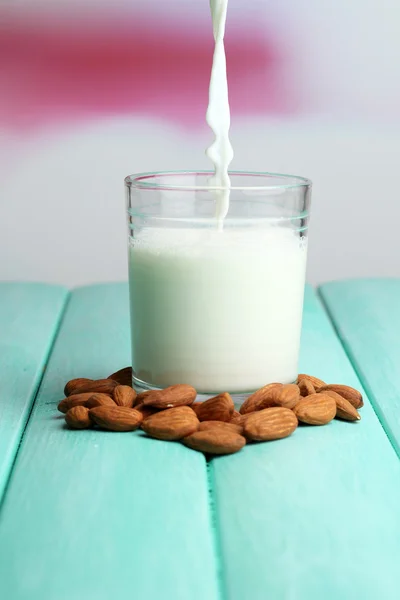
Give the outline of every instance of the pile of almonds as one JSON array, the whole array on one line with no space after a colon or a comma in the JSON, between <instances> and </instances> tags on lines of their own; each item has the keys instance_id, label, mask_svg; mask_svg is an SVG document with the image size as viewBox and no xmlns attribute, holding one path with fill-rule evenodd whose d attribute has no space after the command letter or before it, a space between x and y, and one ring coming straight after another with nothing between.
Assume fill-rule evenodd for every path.
<instances>
[{"instance_id":1,"label":"pile of almonds","mask_svg":"<svg viewBox=\"0 0 400 600\"><path fill-rule=\"evenodd\" d=\"M230 393L222 393L203 402L196 402L197 391L191 386L184 384L174 385L162 390L146 391L139 394L131 387L132 368L126 367L104 379L94 380L81 378L68 381L64 390L66 397L58 405L58 410L65 414L66 423L73 429L85 429L95 426L110 431L134 431L140 427L148 436L165 441L181 441L191 449L214 455L229 454L239 451L247 442L260 442L280 439L291 435L300 423L311 425L325 425L335 418L350 421L360 420L358 409L364 405L361 394L353 388L338 384L327 385L324 381L310 375L300 374L296 384L271 383L251 394L236 412Z\"/></svg>"}]
</instances>

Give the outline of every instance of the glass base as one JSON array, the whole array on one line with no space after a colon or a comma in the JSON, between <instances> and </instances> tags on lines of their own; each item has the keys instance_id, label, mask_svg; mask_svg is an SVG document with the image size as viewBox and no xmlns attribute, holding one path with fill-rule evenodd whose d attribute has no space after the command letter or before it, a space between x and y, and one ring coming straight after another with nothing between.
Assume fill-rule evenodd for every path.
<instances>
[{"instance_id":1,"label":"glass base","mask_svg":"<svg viewBox=\"0 0 400 600\"><path fill-rule=\"evenodd\" d=\"M152 390L158 391L163 388L155 386L137 378L133 372L132 379L132 385L135 390L139 393ZM244 393L231 393L229 392L233 400L236 409L238 409L249 395L256 390L254 390ZM198 393L197 396L196 401L204 401L217 395L222 392L211 392L209 393Z\"/></svg>"}]
</instances>

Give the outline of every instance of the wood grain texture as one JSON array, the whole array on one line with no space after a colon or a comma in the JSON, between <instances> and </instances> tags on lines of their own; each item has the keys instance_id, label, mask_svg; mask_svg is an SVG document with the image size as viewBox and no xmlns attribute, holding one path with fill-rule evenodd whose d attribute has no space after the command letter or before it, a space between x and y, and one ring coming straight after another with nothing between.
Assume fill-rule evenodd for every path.
<instances>
[{"instance_id":1,"label":"wood grain texture","mask_svg":"<svg viewBox=\"0 0 400 600\"><path fill-rule=\"evenodd\" d=\"M325 427L302 426L289 438L268 443L250 445L236 455L215 459L210 466L210 477L214 495L225 596L230 600L273 600L375 600L379 598L394 600L398 598L398 568L400 561L400 463L367 399L360 423L333 422ZM309 288L306 294L300 372L311 373L329 382L339 382L360 388L358 379L325 313Z\"/></svg>"},{"instance_id":2,"label":"wood grain texture","mask_svg":"<svg viewBox=\"0 0 400 600\"><path fill-rule=\"evenodd\" d=\"M323 285L320 290L320 294L335 325L336 329L348 355L351 359L378 416L399 457L400 457L400 279L375 279L338 282Z\"/></svg>"},{"instance_id":3,"label":"wood grain texture","mask_svg":"<svg viewBox=\"0 0 400 600\"><path fill-rule=\"evenodd\" d=\"M206 465L203 456L177 443L166 443L146 438L141 432L119 433L99 431L70 431L64 427L62 417L57 414L56 407L66 380L78 376L100 378L128 364L130 359L127 285L113 284L79 289L72 294L17 460L5 500L0 523L0 597L9 600L107 600L114 599L214 600L219 597L217 571L209 509Z\"/></svg>"},{"instance_id":4,"label":"wood grain texture","mask_svg":"<svg viewBox=\"0 0 400 600\"><path fill-rule=\"evenodd\" d=\"M0 504L24 428L34 400L68 295L67 291L61 287L42 284L18 283L0 283Z\"/></svg>"}]
</instances>

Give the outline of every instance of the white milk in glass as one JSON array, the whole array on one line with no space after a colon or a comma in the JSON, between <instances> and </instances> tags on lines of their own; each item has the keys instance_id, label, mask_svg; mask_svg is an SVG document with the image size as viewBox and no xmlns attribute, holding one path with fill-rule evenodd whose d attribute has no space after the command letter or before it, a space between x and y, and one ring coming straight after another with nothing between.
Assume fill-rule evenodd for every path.
<instances>
[{"instance_id":1,"label":"white milk in glass","mask_svg":"<svg viewBox=\"0 0 400 600\"><path fill-rule=\"evenodd\" d=\"M139 233L130 249L130 292L133 330L132 335L133 364L137 378L161 387L179 383L190 383L201 393L228 391L238 393L252 391L272 381L287 383L296 380L306 261L306 247L291 229L270 226L252 230L245 229L201 230L146 229Z\"/></svg>"}]
</instances>

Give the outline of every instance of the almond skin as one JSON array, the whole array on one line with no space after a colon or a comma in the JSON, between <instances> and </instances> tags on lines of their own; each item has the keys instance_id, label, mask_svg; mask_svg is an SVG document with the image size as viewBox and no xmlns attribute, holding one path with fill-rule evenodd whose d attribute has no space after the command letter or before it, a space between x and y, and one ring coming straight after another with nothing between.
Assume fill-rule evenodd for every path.
<instances>
[{"instance_id":1,"label":"almond skin","mask_svg":"<svg viewBox=\"0 0 400 600\"><path fill-rule=\"evenodd\" d=\"M114 401L109 395L101 393L94 393L96 394L92 394L90 398L85 402L85 406L89 409L94 408L98 406L108 405L109 406L115 406L115 402Z\"/></svg>"},{"instance_id":2,"label":"almond skin","mask_svg":"<svg viewBox=\"0 0 400 600\"><path fill-rule=\"evenodd\" d=\"M322 387L326 385L326 383L322 380L316 377L306 374L299 374L297 379L297 383L298 385L300 381L305 380L309 381L313 386L315 390L316 391L317 391Z\"/></svg>"},{"instance_id":3,"label":"almond skin","mask_svg":"<svg viewBox=\"0 0 400 600\"><path fill-rule=\"evenodd\" d=\"M261 388L249 396L242 405L239 410L240 414L244 414L265 408L264 404L267 403L272 402L276 395L279 389L280 389L284 386L280 383L271 383Z\"/></svg>"},{"instance_id":4,"label":"almond skin","mask_svg":"<svg viewBox=\"0 0 400 600\"><path fill-rule=\"evenodd\" d=\"M211 421L209 420L229 422L234 412L234 404L230 394L225 392L209 399L203 402L197 411L197 416L200 421Z\"/></svg>"},{"instance_id":5,"label":"almond skin","mask_svg":"<svg viewBox=\"0 0 400 600\"><path fill-rule=\"evenodd\" d=\"M242 425L243 421L243 415L242 415L237 411L235 409L231 417L230 422L231 423L239 425Z\"/></svg>"},{"instance_id":6,"label":"almond skin","mask_svg":"<svg viewBox=\"0 0 400 600\"><path fill-rule=\"evenodd\" d=\"M160 412L159 410L150 406L147 406L143 404L143 402L134 406L135 410L136 410L142 413L143 417L143 419L145 419L156 413Z\"/></svg>"},{"instance_id":7,"label":"almond skin","mask_svg":"<svg viewBox=\"0 0 400 600\"><path fill-rule=\"evenodd\" d=\"M207 454L220 455L231 454L237 452L242 449L246 442L244 437L231 431L230 431L215 428L201 431L198 431L183 439L183 443L190 448Z\"/></svg>"},{"instance_id":8,"label":"almond skin","mask_svg":"<svg viewBox=\"0 0 400 600\"><path fill-rule=\"evenodd\" d=\"M197 396L197 392L192 386L184 384L179 384L160 390L150 391L142 400L145 405L152 406L156 408L163 409L192 404Z\"/></svg>"},{"instance_id":9,"label":"almond skin","mask_svg":"<svg viewBox=\"0 0 400 600\"><path fill-rule=\"evenodd\" d=\"M147 418L142 424L142 429L151 437L162 440L179 440L189 435L197 430L199 422L195 414L191 408L187 406L182 406L160 411Z\"/></svg>"},{"instance_id":10,"label":"almond skin","mask_svg":"<svg viewBox=\"0 0 400 600\"><path fill-rule=\"evenodd\" d=\"M316 393L315 387L309 379L301 379L298 383L299 390L302 397L306 397L309 395Z\"/></svg>"},{"instance_id":11,"label":"almond skin","mask_svg":"<svg viewBox=\"0 0 400 600\"><path fill-rule=\"evenodd\" d=\"M101 379L99 380L94 380L84 384L80 386L75 390L75 394L85 393L90 392L95 393L99 393L112 394L114 389L118 384L117 382L109 379Z\"/></svg>"},{"instance_id":12,"label":"almond skin","mask_svg":"<svg viewBox=\"0 0 400 600\"><path fill-rule=\"evenodd\" d=\"M215 429L215 428L228 431L232 431L239 434L243 434L243 426L229 422L218 421L212 420L200 422L197 430L200 431L211 429Z\"/></svg>"},{"instance_id":13,"label":"almond skin","mask_svg":"<svg viewBox=\"0 0 400 600\"><path fill-rule=\"evenodd\" d=\"M67 413L73 407L78 405L85 406L86 402L93 394L92 392L81 394L75 394L71 395L59 402L58 406L58 410L63 413Z\"/></svg>"},{"instance_id":14,"label":"almond skin","mask_svg":"<svg viewBox=\"0 0 400 600\"><path fill-rule=\"evenodd\" d=\"M275 440L287 437L294 432L298 425L298 421L293 411L287 408L279 407L273 407L254 412L246 418L244 425L244 434L246 438L252 441L268 441Z\"/></svg>"},{"instance_id":15,"label":"almond skin","mask_svg":"<svg viewBox=\"0 0 400 600\"><path fill-rule=\"evenodd\" d=\"M362 396L360 392L353 388L349 386L337 384L330 384L323 387L319 389L320 392L329 391L333 391L337 393L350 402L356 409L360 408L364 405Z\"/></svg>"},{"instance_id":16,"label":"almond skin","mask_svg":"<svg viewBox=\"0 0 400 600\"><path fill-rule=\"evenodd\" d=\"M139 427L143 419L142 413L132 408L115 406L99 406L89 410L89 414L90 418L95 424L104 429L114 431L134 431Z\"/></svg>"},{"instance_id":17,"label":"almond skin","mask_svg":"<svg viewBox=\"0 0 400 600\"><path fill-rule=\"evenodd\" d=\"M286 408L293 409L294 407L300 399L300 391L299 387L295 384L286 384L279 390L278 394L279 394L275 400L275 405L280 406Z\"/></svg>"},{"instance_id":18,"label":"almond skin","mask_svg":"<svg viewBox=\"0 0 400 600\"><path fill-rule=\"evenodd\" d=\"M301 399L293 410L299 421L312 425L325 425L334 419L336 415L336 401L331 397L322 393L316 393Z\"/></svg>"},{"instance_id":19,"label":"almond skin","mask_svg":"<svg viewBox=\"0 0 400 600\"><path fill-rule=\"evenodd\" d=\"M147 390L137 394L135 401L135 404L140 405L138 404L142 404L145 398L151 393L152 393L152 390Z\"/></svg>"},{"instance_id":20,"label":"almond skin","mask_svg":"<svg viewBox=\"0 0 400 600\"><path fill-rule=\"evenodd\" d=\"M133 374L131 365L127 367L123 368L112 374L106 379L108 379L116 381L119 385L125 385L132 386L132 376Z\"/></svg>"},{"instance_id":21,"label":"almond skin","mask_svg":"<svg viewBox=\"0 0 400 600\"><path fill-rule=\"evenodd\" d=\"M202 401L196 401L192 403L194 404L189 405L191 406L190 407L196 414L196 416L200 407L203 403Z\"/></svg>"},{"instance_id":22,"label":"almond skin","mask_svg":"<svg viewBox=\"0 0 400 600\"><path fill-rule=\"evenodd\" d=\"M113 394L113 398L115 403L119 406L125 406L131 408L134 406L137 394L135 390L131 387L127 385L119 385L114 388Z\"/></svg>"},{"instance_id":23,"label":"almond skin","mask_svg":"<svg viewBox=\"0 0 400 600\"><path fill-rule=\"evenodd\" d=\"M75 394L75 390L82 386L83 385L92 382L93 380L85 378L76 378L67 382L65 386L64 391L65 396L69 396Z\"/></svg>"},{"instance_id":24,"label":"almond skin","mask_svg":"<svg viewBox=\"0 0 400 600\"><path fill-rule=\"evenodd\" d=\"M81 405L77 405L69 410L65 415L65 420L68 426L73 429L87 429L93 426L93 422L91 420L89 416L89 409Z\"/></svg>"},{"instance_id":25,"label":"almond skin","mask_svg":"<svg viewBox=\"0 0 400 600\"><path fill-rule=\"evenodd\" d=\"M357 410L350 402L334 391L327 390L322 393L331 397L335 400L336 404L336 418L348 421L356 421L361 419L361 418Z\"/></svg>"}]
</instances>

